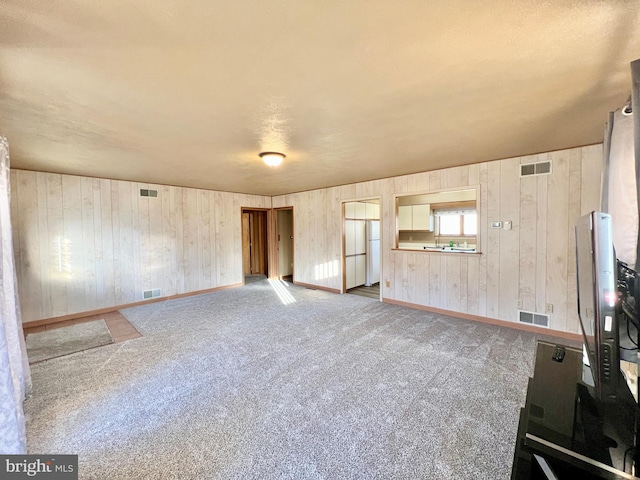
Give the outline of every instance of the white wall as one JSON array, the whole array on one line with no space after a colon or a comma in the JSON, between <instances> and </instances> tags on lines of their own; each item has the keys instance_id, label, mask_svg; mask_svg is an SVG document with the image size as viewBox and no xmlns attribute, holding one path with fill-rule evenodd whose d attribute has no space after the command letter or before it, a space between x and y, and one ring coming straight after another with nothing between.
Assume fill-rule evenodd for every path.
<instances>
[{"instance_id":1,"label":"white wall","mask_svg":"<svg viewBox=\"0 0 640 480\"><path fill-rule=\"evenodd\" d=\"M602 168L602 144L524 157L520 157L299 193L273 197L273 207L294 206L295 275L296 281L338 290L341 286L341 201L381 196L382 251L383 255L381 284L384 298L508 321L516 321L518 299L524 310L544 313L547 304L554 305L549 324L552 329L575 333L579 332L576 308L573 225L580 215L599 208L600 179ZM395 214L394 195L480 184L480 231L481 255L448 254L393 250L395 238ZM519 178L519 164L552 160L553 174ZM512 220L514 229L508 231L487 228L491 220Z\"/></svg>"},{"instance_id":2,"label":"white wall","mask_svg":"<svg viewBox=\"0 0 640 480\"><path fill-rule=\"evenodd\" d=\"M121 305L143 300L143 290L160 288L165 296L242 283L241 207L269 208L272 200L268 197L37 172L11 170L11 210L18 281L23 321L29 321ZM140 188L158 190L158 197L140 197Z\"/></svg>"}]
</instances>

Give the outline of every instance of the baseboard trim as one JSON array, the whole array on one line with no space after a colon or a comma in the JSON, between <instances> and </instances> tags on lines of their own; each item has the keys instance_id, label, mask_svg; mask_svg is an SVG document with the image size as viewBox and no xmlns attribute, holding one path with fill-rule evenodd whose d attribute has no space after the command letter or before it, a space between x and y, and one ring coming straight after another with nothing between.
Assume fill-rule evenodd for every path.
<instances>
[{"instance_id":1,"label":"baseboard trim","mask_svg":"<svg viewBox=\"0 0 640 480\"><path fill-rule=\"evenodd\" d=\"M406 302L383 297L382 302L455 317L520 330L581 342L583 341L582 335L518 323L495 319L487 317ZM23 328L29 328L66 321L89 316L97 315L137 306L214 292L243 286L244 282L184 293L164 297L159 297L126 304L48 318L23 323ZM327 287L295 281L293 283L298 286L340 294L341 290Z\"/></svg>"},{"instance_id":2,"label":"baseboard trim","mask_svg":"<svg viewBox=\"0 0 640 480\"><path fill-rule=\"evenodd\" d=\"M311 289L327 291L327 292L339 294L341 293L339 289L336 289L328 287L319 286L317 285L300 282L293 280L294 285L295 285Z\"/></svg>"},{"instance_id":3,"label":"baseboard trim","mask_svg":"<svg viewBox=\"0 0 640 480\"><path fill-rule=\"evenodd\" d=\"M231 288L243 286L244 282L212 288L168 296L149 299L136 302L98 309L69 314L61 316L37 320L33 321L23 322L23 328L29 328L61 322L95 315L99 315L127 308L181 298L214 292Z\"/></svg>"},{"instance_id":4,"label":"baseboard trim","mask_svg":"<svg viewBox=\"0 0 640 480\"><path fill-rule=\"evenodd\" d=\"M450 316L467 320L471 320L494 325L541 334L579 342L583 341L582 335L529 325L514 322L510 322L477 315L459 312L427 306L426 306L387 298L383 298L382 302L397 305L417 309Z\"/></svg>"}]
</instances>

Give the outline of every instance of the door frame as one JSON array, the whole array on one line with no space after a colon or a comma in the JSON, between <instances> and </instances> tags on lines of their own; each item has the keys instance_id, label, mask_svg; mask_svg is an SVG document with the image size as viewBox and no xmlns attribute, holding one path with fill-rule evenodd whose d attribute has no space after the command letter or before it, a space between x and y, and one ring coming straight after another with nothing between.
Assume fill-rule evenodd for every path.
<instances>
[{"instance_id":1,"label":"door frame","mask_svg":"<svg viewBox=\"0 0 640 480\"><path fill-rule=\"evenodd\" d=\"M372 200L378 200L380 208L379 209L378 221L380 222L380 294L379 300L382 301L382 295L383 291L382 287L383 269L383 251L382 247L383 243L383 234L382 195L374 196L345 200L341 201L341 227L342 231L341 246L341 252L342 278L340 290L341 295L347 293L346 282L346 203L359 202L366 202Z\"/></svg>"},{"instance_id":2,"label":"door frame","mask_svg":"<svg viewBox=\"0 0 640 480\"><path fill-rule=\"evenodd\" d=\"M293 265L292 272L292 280L295 284L295 214L293 205L271 209L271 220L270 224L271 228L271 235L269 239L270 247L270 254L273 266L274 267L269 269L269 278L283 279L281 273L280 274L278 239L278 212L284 210L291 210L292 218L292 234L293 238L292 251L292 261Z\"/></svg>"},{"instance_id":3,"label":"door frame","mask_svg":"<svg viewBox=\"0 0 640 480\"><path fill-rule=\"evenodd\" d=\"M243 237L244 233L243 216L244 213L255 212L266 212L266 231L265 266L267 273L267 277L270 278L271 266L270 249L271 251L270 224L270 215L271 209L267 208L253 207L241 207L240 218L241 234L240 232L241 254L241 259L240 266L243 285L245 275L243 262L245 253Z\"/></svg>"}]
</instances>

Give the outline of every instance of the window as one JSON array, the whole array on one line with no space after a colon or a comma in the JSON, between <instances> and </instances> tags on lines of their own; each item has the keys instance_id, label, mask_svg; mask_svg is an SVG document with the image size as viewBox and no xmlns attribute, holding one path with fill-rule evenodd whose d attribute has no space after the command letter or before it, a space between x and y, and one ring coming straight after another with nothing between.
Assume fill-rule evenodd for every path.
<instances>
[{"instance_id":1,"label":"window","mask_svg":"<svg viewBox=\"0 0 640 480\"><path fill-rule=\"evenodd\" d=\"M477 215L475 211L469 210L461 212L451 212L444 210L446 211L436 211L434 213L438 220L438 229L439 235L464 236L473 236L477 235Z\"/></svg>"},{"instance_id":2,"label":"window","mask_svg":"<svg viewBox=\"0 0 640 480\"><path fill-rule=\"evenodd\" d=\"M452 214L446 214L438 216L439 226L439 231L441 235L460 235L462 232L462 219L460 215Z\"/></svg>"},{"instance_id":3,"label":"window","mask_svg":"<svg viewBox=\"0 0 640 480\"><path fill-rule=\"evenodd\" d=\"M463 216L463 235L477 235L477 213L475 212L471 214L467 214Z\"/></svg>"}]
</instances>

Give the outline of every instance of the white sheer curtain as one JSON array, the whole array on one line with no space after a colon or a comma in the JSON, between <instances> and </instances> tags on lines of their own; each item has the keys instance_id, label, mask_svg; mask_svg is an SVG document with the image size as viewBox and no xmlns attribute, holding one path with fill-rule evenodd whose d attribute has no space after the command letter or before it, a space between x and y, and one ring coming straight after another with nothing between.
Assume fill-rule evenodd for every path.
<instances>
[{"instance_id":1,"label":"white sheer curtain","mask_svg":"<svg viewBox=\"0 0 640 480\"><path fill-rule=\"evenodd\" d=\"M604 166L602 188L601 209L612 215L612 227L613 241L617 257L640 273L640 59L631 62L632 84L632 94L629 102L621 108L611 113L605 129L604 146Z\"/></svg>"},{"instance_id":2,"label":"white sheer curtain","mask_svg":"<svg viewBox=\"0 0 640 480\"><path fill-rule=\"evenodd\" d=\"M605 167L603 175L602 210L612 215L612 229L613 241L617 257L634 269L637 261L638 229L638 205L634 145L634 116L628 104L609 114L609 120L606 126L604 147Z\"/></svg>"},{"instance_id":3,"label":"white sheer curtain","mask_svg":"<svg viewBox=\"0 0 640 480\"><path fill-rule=\"evenodd\" d=\"M31 379L19 308L13 250L10 214L9 150L6 138L0 135L0 454L17 454L26 453L26 439L23 401L31 389Z\"/></svg>"}]
</instances>

